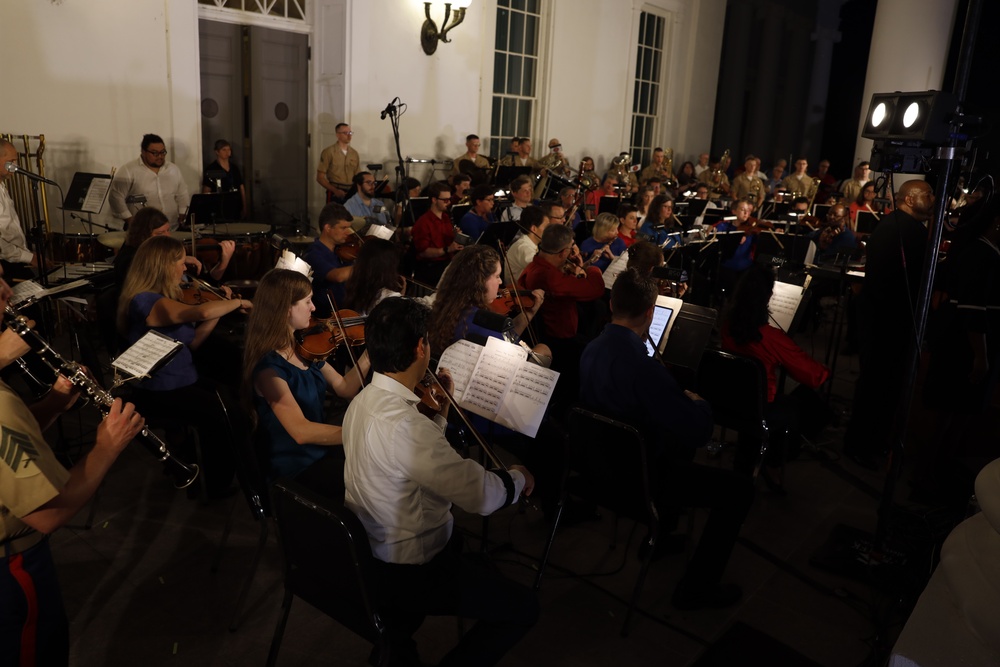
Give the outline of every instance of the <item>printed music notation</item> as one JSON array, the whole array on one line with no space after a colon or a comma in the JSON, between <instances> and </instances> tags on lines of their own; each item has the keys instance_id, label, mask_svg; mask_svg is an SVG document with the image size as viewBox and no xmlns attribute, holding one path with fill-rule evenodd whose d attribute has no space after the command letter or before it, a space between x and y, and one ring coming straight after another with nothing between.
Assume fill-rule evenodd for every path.
<instances>
[{"instance_id":1,"label":"printed music notation","mask_svg":"<svg viewBox=\"0 0 1000 667\"><path fill-rule=\"evenodd\" d=\"M800 304L804 290L803 286L777 281L774 284L774 289L769 304L769 309L773 319L783 331L788 332Z\"/></svg>"},{"instance_id":2,"label":"printed music notation","mask_svg":"<svg viewBox=\"0 0 1000 667\"><path fill-rule=\"evenodd\" d=\"M112 362L113 367L134 378L146 377L180 350L183 344L156 331L149 331Z\"/></svg>"},{"instance_id":3,"label":"printed music notation","mask_svg":"<svg viewBox=\"0 0 1000 667\"><path fill-rule=\"evenodd\" d=\"M489 338L485 347L463 340L453 343L441 356L438 367L450 369L454 383L454 396L460 407L533 438L536 434L560 373L529 362L525 351L518 346L499 339Z\"/></svg>"},{"instance_id":4,"label":"printed music notation","mask_svg":"<svg viewBox=\"0 0 1000 667\"><path fill-rule=\"evenodd\" d=\"M622 252L613 260L605 270L603 274L603 278L606 289L612 289L613 285L619 274L625 270L627 266L628 256L628 252Z\"/></svg>"},{"instance_id":5,"label":"printed music notation","mask_svg":"<svg viewBox=\"0 0 1000 667\"><path fill-rule=\"evenodd\" d=\"M43 288L38 282L32 281L24 281L13 287L13 297L11 301L13 305L17 305L28 299L32 299L37 300L49 296L91 285L90 281L83 279L74 281L50 288Z\"/></svg>"}]
</instances>

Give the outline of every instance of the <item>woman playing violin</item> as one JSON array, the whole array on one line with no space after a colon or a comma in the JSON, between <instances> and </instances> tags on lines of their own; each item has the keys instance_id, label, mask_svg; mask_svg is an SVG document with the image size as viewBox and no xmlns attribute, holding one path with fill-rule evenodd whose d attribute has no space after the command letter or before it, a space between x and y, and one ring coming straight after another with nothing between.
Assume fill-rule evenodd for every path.
<instances>
[{"instance_id":1,"label":"woman playing violin","mask_svg":"<svg viewBox=\"0 0 1000 667\"><path fill-rule=\"evenodd\" d=\"M402 296L406 286L406 280L400 273L401 250L399 246L387 240L372 237L367 239L361 248L351 274L345 285L345 300L344 307L364 315L368 313L384 298Z\"/></svg>"},{"instance_id":2,"label":"woman playing violin","mask_svg":"<svg viewBox=\"0 0 1000 667\"><path fill-rule=\"evenodd\" d=\"M248 321L244 354L243 379L244 403L251 412L251 419L266 437L270 465L268 475L272 479L282 475L294 476L321 492L331 482L322 462L332 456L343 458L342 448L330 446L343 444L342 428L324 421L324 397L328 389L343 398L354 397L362 386L362 378L370 369L367 352L360 357L357 366L343 377L325 361L310 362L297 353L294 332L308 327L313 310L310 281L296 271L276 269L265 274L256 290L255 299L257 304Z\"/></svg>"},{"instance_id":3,"label":"woman playing violin","mask_svg":"<svg viewBox=\"0 0 1000 667\"><path fill-rule=\"evenodd\" d=\"M478 326L474 321L477 311L488 308L497 295L501 284L501 271L499 254L489 246L475 245L463 249L454 258L438 289L430 319L429 338L433 349L442 351L456 341L464 338L470 333L488 337L502 338L501 333ZM545 296L542 289L531 290L531 297L524 297L526 306L529 298L533 302L514 318L513 332L519 337L527 328L529 323L542 305ZM546 345L539 344L532 349L538 356L551 357L551 353Z\"/></svg>"},{"instance_id":4,"label":"woman playing violin","mask_svg":"<svg viewBox=\"0 0 1000 667\"><path fill-rule=\"evenodd\" d=\"M180 284L186 267L184 248L181 242L168 236L157 236L144 241L136 253L119 297L117 320L118 331L131 345L152 329L183 344L179 352L150 378L135 382L133 401L147 419L154 424L159 421L192 425L198 431L209 496L225 496L232 479L233 471L224 415L214 389L200 380L191 352L203 343L224 315L237 311L246 312L253 308L250 301L239 299L209 301L200 305L189 305L180 301L181 291ZM178 442L180 454L190 456L195 453L193 441Z\"/></svg>"}]
</instances>

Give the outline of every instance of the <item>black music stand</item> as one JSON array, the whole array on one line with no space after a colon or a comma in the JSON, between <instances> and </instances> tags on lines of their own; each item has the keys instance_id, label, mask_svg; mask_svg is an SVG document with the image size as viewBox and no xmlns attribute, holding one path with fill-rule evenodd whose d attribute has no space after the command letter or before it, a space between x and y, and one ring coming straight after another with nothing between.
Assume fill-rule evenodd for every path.
<instances>
[{"instance_id":1,"label":"black music stand","mask_svg":"<svg viewBox=\"0 0 1000 667\"><path fill-rule=\"evenodd\" d=\"M431 205L431 201L429 197L413 197L408 199L408 206L404 212L403 217L405 219L409 218L413 223L430 210Z\"/></svg>"},{"instance_id":2,"label":"black music stand","mask_svg":"<svg viewBox=\"0 0 1000 667\"><path fill-rule=\"evenodd\" d=\"M602 196L599 201L599 204L597 214L610 213L617 216L617 212L622 202L622 198L618 196Z\"/></svg>"},{"instance_id":3,"label":"black music stand","mask_svg":"<svg viewBox=\"0 0 1000 667\"><path fill-rule=\"evenodd\" d=\"M209 226L231 220L239 220L242 209L242 199L238 190L222 193L196 194L192 196L188 211L188 219L194 223Z\"/></svg>"},{"instance_id":4,"label":"black music stand","mask_svg":"<svg viewBox=\"0 0 1000 667\"><path fill-rule=\"evenodd\" d=\"M811 241L807 236L787 234L775 235L765 231L758 234L756 254L760 256L765 254L782 258L785 264L800 267L804 265Z\"/></svg>"},{"instance_id":5,"label":"black music stand","mask_svg":"<svg viewBox=\"0 0 1000 667\"><path fill-rule=\"evenodd\" d=\"M510 166L502 165L498 167L497 174L495 181L495 185L499 188L507 189L510 182L519 176L527 176L531 174L533 168L526 166L522 167L518 166Z\"/></svg>"},{"instance_id":6,"label":"black music stand","mask_svg":"<svg viewBox=\"0 0 1000 667\"><path fill-rule=\"evenodd\" d=\"M708 205L708 200L695 199L677 202L675 206L678 217L685 215L695 219L702 215Z\"/></svg>"},{"instance_id":7,"label":"black music stand","mask_svg":"<svg viewBox=\"0 0 1000 667\"><path fill-rule=\"evenodd\" d=\"M697 371L702 356L707 346L718 317L718 310L685 302L677 315L662 354L663 359L670 367L687 369L693 373Z\"/></svg>"},{"instance_id":8,"label":"black music stand","mask_svg":"<svg viewBox=\"0 0 1000 667\"><path fill-rule=\"evenodd\" d=\"M453 224L458 225L462 219L472 208L472 204L464 204L462 205L452 205L450 213Z\"/></svg>"},{"instance_id":9,"label":"black music stand","mask_svg":"<svg viewBox=\"0 0 1000 667\"><path fill-rule=\"evenodd\" d=\"M101 174L78 172L73 175L72 181L66 193L63 205L63 210L95 214L99 214L102 209L112 182L112 176L108 174Z\"/></svg>"},{"instance_id":10,"label":"black music stand","mask_svg":"<svg viewBox=\"0 0 1000 667\"><path fill-rule=\"evenodd\" d=\"M705 210L704 213L703 225L712 226L722 221L723 218L729 215L729 211L721 208L711 208Z\"/></svg>"},{"instance_id":11,"label":"black music stand","mask_svg":"<svg viewBox=\"0 0 1000 667\"><path fill-rule=\"evenodd\" d=\"M832 205L820 204L813 204L812 214L821 220L826 220L827 214L832 207Z\"/></svg>"},{"instance_id":12,"label":"black music stand","mask_svg":"<svg viewBox=\"0 0 1000 667\"><path fill-rule=\"evenodd\" d=\"M880 221L878 216L874 213L869 211L863 211L859 210L856 215L856 233L861 234L871 234Z\"/></svg>"}]
</instances>

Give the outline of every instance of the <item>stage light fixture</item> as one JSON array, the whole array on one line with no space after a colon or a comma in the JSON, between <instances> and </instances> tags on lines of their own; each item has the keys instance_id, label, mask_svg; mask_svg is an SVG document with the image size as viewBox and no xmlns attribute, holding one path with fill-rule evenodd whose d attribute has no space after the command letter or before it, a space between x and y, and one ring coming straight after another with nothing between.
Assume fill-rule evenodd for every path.
<instances>
[{"instance_id":1,"label":"stage light fixture","mask_svg":"<svg viewBox=\"0 0 1000 667\"><path fill-rule=\"evenodd\" d=\"M951 120L958 108L957 98L950 92L932 91L910 92L878 93L873 95L862 133L863 137L875 140L883 139L934 144L945 144L951 135Z\"/></svg>"}]
</instances>

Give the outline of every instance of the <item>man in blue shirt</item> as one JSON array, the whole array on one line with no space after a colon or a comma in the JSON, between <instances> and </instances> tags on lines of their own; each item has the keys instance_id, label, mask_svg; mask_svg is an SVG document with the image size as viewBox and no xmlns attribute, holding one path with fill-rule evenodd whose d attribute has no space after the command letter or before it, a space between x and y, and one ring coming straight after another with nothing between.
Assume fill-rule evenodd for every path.
<instances>
[{"instance_id":1,"label":"man in blue shirt","mask_svg":"<svg viewBox=\"0 0 1000 667\"><path fill-rule=\"evenodd\" d=\"M317 318L330 317L331 310L328 294L333 300L338 307L344 300L344 285L350 276L353 262L345 262L335 253L336 246L345 243L352 235L352 216L344 206L332 201L322 209L319 218L320 235L307 249L303 258L313 269L313 302L316 307L315 314Z\"/></svg>"},{"instance_id":2,"label":"man in blue shirt","mask_svg":"<svg viewBox=\"0 0 1000 667\"><path fill-rule=\"evenodd\" d=\"M355 194L345 202L346 209L355 217L362 217L372 224L387 226L391 224L389 213L385 208L382 201L374 198L375 181L372 174L363 171L353 176L353 183L355 187Z\"/></svg>"},{"instance_id":3,"label":"man in blue shirt","mask_svg":"<svg viewBox=\"0 0 1000 667\"><path fill-rule=\"evenodd\" d=\"M720 580L753 498L751 479L722 469L691 463L694 449L705 444L712 433L713 425L710 406L697 394L683 389L661 363L647 356L644 342L652 319L657 293L656 282L629 269L618 276L611 293L612 319L600 336L587 346L581 358L580 399L590 409L636 426L644 436L649 452L651 483L658 508L661 512L678 507L708 507L711 512L695 553L673 596L673 605L681 609L716 608L729 606L741 598L741 588L732 584L721 584ZM609 444L609 457L615 453Z\"/></svg>"},{"instance_id":4,"label":"man in blue shirt","mask_svg":"<svg viewBox=\"0 0 1000 667\"><path fill-rule=\"evenodd\" d=\"M479 185L474 188L471 195L472 207L462 218L459 222L460 229L476 243L488 226L496 222L495 218L492 213L495 199L494 193L495 187L488 185Z\"/></svg>"}]
</instances>

